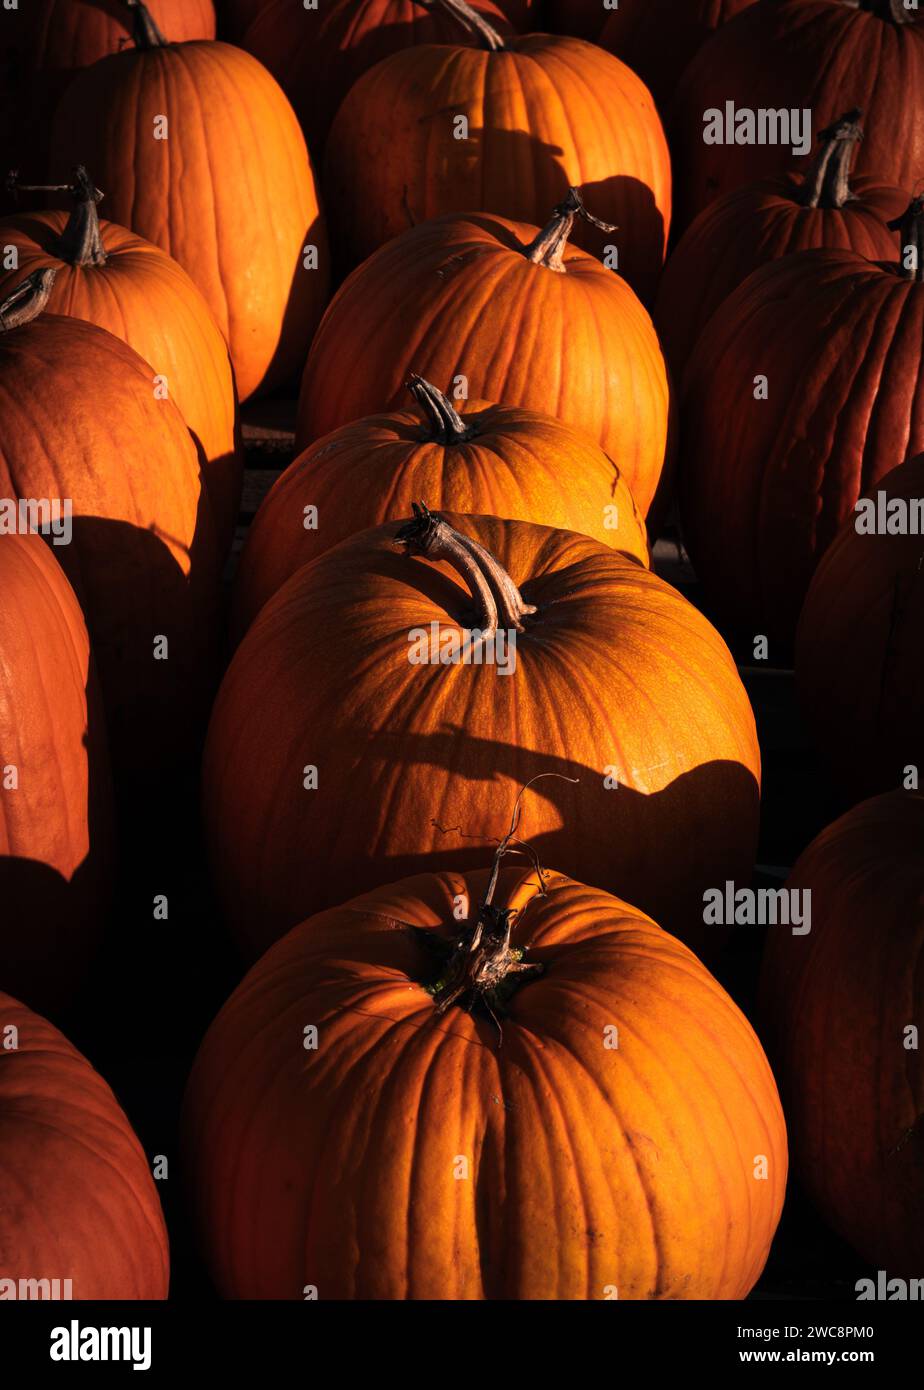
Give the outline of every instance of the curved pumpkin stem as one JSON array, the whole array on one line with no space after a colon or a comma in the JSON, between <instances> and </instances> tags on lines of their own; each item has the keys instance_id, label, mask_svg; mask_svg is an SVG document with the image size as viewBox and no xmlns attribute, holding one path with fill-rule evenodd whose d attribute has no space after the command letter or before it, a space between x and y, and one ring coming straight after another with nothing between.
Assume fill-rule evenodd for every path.
<instances>
[{"instance_id":1,"label":"curved pumpkin stem","mask_svg":"<svg viewBox=\"0 0 924 1390\"><path fill-rule=\"evenodd\" d=\"M900 258L900 271L902 278L919 283L924 283L924 195L914 198L906 211L900 218L894 219L887 224L890 229L899 231L902 239ZM906 264L908 249L914 250L911 265Z\"/></svg>"},{"instance_id":2,"label":"curved pumpkin stem","mask_svg":"<svg viewBox=\"0 0 924 1390\"><path fill-rule=\"evenodd\" d=\"M505 46L504 40L483 15L474 10L467 0L416 0L425 9L442 11L455 20L468 32L476 35L481 46L490 51L502 51Z\"/></svg>"},{"instance_id":3,"label":"curved pumpkin stem","mask_svg":"<svg viewBox=\"0 0 924 1390\"><path fill-rule=\"evenodd\" d=\"M497 846L488 885L473 925L467 926L450 950L445 969L429 992L433 995L437 1014L443 1014L455 1002L480 1003L491 1016L498 1028L500 1046L502 1035L497 1015L524 977L540 975L545 968L539 963L523 963L524 950L512 945L512 931L519 914L513 908L496 906L494 901L502 860L511 855L526 857L532 863L538 878L538 895L546 896L545 875L534 847L518 837L522 798L527 790L547 776L574 783L580 780L555 773L543 773L534 778L521 789L516 799L508 830Z\"/></svg>"},{"instance_id":4,"label":"curved pumpkin stem","mask_svg":"<svg viewBox=\"0 0 924 1390\"><path fill-rule=\"evenodd\" d=\"M593 216L586 208L578 189L571 187L565 200L555 208L551 219L533 241L523 249L528 261L559 273L566 273L563 256L576 216L580 216L590 224L606 232L617 231L616 225L606 223Z\"/></svg>"},{"instance_id":5,"label":"curved pumpkin stem","mask_svg":"<svg viewBox=\"0 0 924 1390\"><path fill-rule=\"evenodd\" d=\"M136 49L141 50L149 50L157 47L168 46L168 41L160 30L154 19L143 0L123 0L124 4L132 11L132 34Z\"/></svg>"},{"instance_id":6,"label":"curved pumpkin stem","mask_svg":"<svg viewBox=\"0 0 924 1390\"><path fill-rule=\"evenodd\" d=\"M0 302L0 331L9 331L27 324L36 318L46 307L57 272L54 267L45 267L31 273Z\"/></svg>"},{"instance_id":7,"label":"curved pumpkin stem","mask_svg":"<svg viewBox=\"0 0 924 1390\"><path fill-rule=\"evenodd\" d=\"M407 384L407 388L424 414L429 431L427 438L442 445L458 445L471 439L475 433L474 428L466 424L445 395L437 388L418 375L413 373Z\"/></svg>"},{"instance_id":8,"label":"curved pumpkin stem","mask_svg":"<svg viewBox=\"0 0 924 1390\"><path fill-rule=\"evenodd\" d=\"M493 555L475 541L452 528L440 516L422 504L413 504L414 517L396 534L396 542L405 545L408 555L420 555L432 561L444 561L452 565L466 582L481 610L479 627L485 641L492 639L499 627L518 632L524 632L522 619L537 612L536 606L526 603L513 581Z\"/></svg>"},{"instance_id":9,"label":"curved pumpkin stem","mask_svg":"<svg viewBox=\"0 0 924 1390\"><path fill-rule=\"evenodd\" d=\"M74 183L67 185L28 185L13 181L9 186L15 191L68 192L75 201L70 217L56 244L56 255L73 266L98 266L106 263L108 258L101 238L97 205L105 195L93 185L84 166L79 164L74 171Z\"/></svg>"},{"instance_id":10,"label":"curved pumpkin stem","mask_svg":"<svg viewBox=\"0 0 924 1390\"><path fill-rule=\"evenodd\" d=\"M863 113L860 108L854 108L820 133L818 137L822 146L800 192L799 202L806 207L832 209L841 208L854 197L850 187L849 176L857 146L864 138L861 118Z\"/></svg>"}]
</instances>

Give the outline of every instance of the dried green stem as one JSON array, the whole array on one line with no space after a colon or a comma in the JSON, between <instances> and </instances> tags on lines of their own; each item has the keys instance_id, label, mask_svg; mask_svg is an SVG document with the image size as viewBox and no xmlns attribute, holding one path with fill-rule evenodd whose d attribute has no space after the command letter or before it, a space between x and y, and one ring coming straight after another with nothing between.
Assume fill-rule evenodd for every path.
<instances>
[{"instance_id":1,"label":"dried green stem","mask_svg":"<svg viewBox=\"0 0 924 1390\"><path fill-rule=\"evenodd\" d=\"M530 244L523 249L525 257L534 264L559 273L565 273L564 252L571 233L575 217L579 216L595 227L606 232L614 232L617 228L596 218L586 209L578 189L571 187L565 200L554 209L551 219Z\"/></svg>"},{"instance_id":2,"label":"dried green stem","mask_svg":"<svg viewBox=\"0 0 924 1390\"><path fill-rule=\"evenodd\" d=\"M830 126L820 132L818 137L821 147L800 191L799 200L804 207L832 209L841 208L854 196L850 188L849 177L858 144L863 140L862 111L855 107Z\"/></svg>"},{"instance_id":3,"label":"dried green stem","mask_svg":"<svg viewBox=\"0 0 924 1390\"><path fill-rule=\"evenodd\" d=\"M52 266L33 271L0 302L0 331L9 331L27 324L36 318L46 307L57 271Z\"/></svg>"},{"instance_id":4,"label":"dried green stem","mask_svg":"<svg viewBox=\"0 0 924 1390\"><path fill-rule=\"evenodd\" d=\"M407 384L408 388L424 415L428 431L427 438L442 445L458 445L471 439L476 431L465 423L446 396L437 388L418 375L413 374Z\"/></svg>"}]
</instances>

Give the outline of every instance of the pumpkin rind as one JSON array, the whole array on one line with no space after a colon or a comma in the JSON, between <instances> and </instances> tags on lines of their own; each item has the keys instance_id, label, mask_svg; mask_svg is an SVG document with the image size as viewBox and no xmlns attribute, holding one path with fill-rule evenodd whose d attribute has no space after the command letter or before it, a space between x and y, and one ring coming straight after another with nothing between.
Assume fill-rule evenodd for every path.
<instances>
[{"instance_id":1,"label":"pumpkin rind","mask_svg":"<svg viewBox=\"0 0 924 1390\"><path fill-rule=\"evenodd\" d=\"M129 52L103 60L76 77L57 110L54 137L56 160L64 167L85 163L106 195L108 217L165 250L182 265L205 298L228 342L241 401L289 380L298 371L328 296L327 241L304 139L288 100L266 69L244 51L219 42L199 42ZM318 269L303 265L307 246L317 247ZM155 138L158 117L167 119L168 138Z\"/></svg>"},{"instance_id":2,"label":"pumpkin rind","mask_svg":"<svg viewBox=\"0 0 924 1390\"><path fill-rule=\"evenodd\" d=\"M827 828L801 856L787 883L788 889L811 894L811 933L801 936L770 929L761 978L761 1012L768 1050L778 1072L790 1133L794 1166L808 1192L830 1224L874 1267L892 1276L919 1278L924 1258L924 1080L920 1051L908 1046L908 1028L924 1029L924 915L924 796L897 791L862 803Z\"/></svg>"},{"instance_id":3,"label":"pumpkin rind","mask_svg":"<svg viewBox=\"0 0 924 1390\"><path fill-rule=\"evenodd\" d=\"M87 1061L51 1024L5 993L0 993L0 1036L13 1027L18 1034L16 1049L0 1048L0 1185L6 1197L0 1208L0 1279L71 1279L74 1300L161 1300L167 1297L169 1278L168 1240L161 1208L146 1156L109 1086Z\"/></svg>"},{"instance_id":4,"label":"pumpkin rind","mask_svg":"<svg viewBox=\"0 0 924 1390\"><path fill-rule=\"evenodd\" d=\"M920 639L924 617L924 587L921 570L922 541L919 529L903 534L862 534L857 531L858 515L849 518L818 566L801 613L796 645L796 672L801 701L816 741L843 784L857 797L901 787L910 767L924 768L924 660ZM874 488L872 502L881 490L888 502L919 504L924 496L924 455L888 473Z\"/></svg>"},{"instance_id":5,"label":"pumpkin rind","mask_svg":"<svg viewBox=\"0 0 924 1390\"><path fill-rule=\"evenodd\" d=\"M499 53L452 45L426 45L393 54L358 80L337 112L325 150L325 193L332 222L351 250L354 265L409 227L446 214L480 211L539 225L572 185L579 188L589 209L619 230L606 235L591 227L576 229L576 241L601 258L608 245L617 247L619 271L646 303L652 299L664 257L671 216L671 170L666 141L653 101L640 79L609 53L579 40L540 35L512 39ZM454 124L463 115L468 121L469 138L457 138Z\"/></svg>"},{"instance_id":6,"label":"pumpkin rind","mask_svg":"<svg viewBox=\"0 0 924 1390\"><path fill-rule=\"evenodd\" d=\"M407 879L304 922L268 952L239 986L210 1029L193 1069L184 1106L185 1147L201 1238L213 1278L224 1297L299 1299L308 1284L324 1299L731 1299L744 1297L760 1274L780 1212L786 1180L786 1132L773 1078L754 1033L738 1009L691 952L626 903L551 873L541 899L535 873L504 869L499 880L503 903L525 909L513 938L545 972L513 994L498 1028L488 1017L456 1007L439 1017L424 986L434 964L419 937L452 938L462 903L475 904L484 893L488 874L444 872ZM309 1019L318 1029L318 1049L305 1052L301 1029ZM768 1181L755 1181L755 1156L766 1155ZM616 1027L619 1046L604 1045Z\"/></svg>"},{"instance_id":7,"label":"pumpkin rind","mask_svg":"<svg viewBox=\"0 0 924 1390\"><path fill-rule=\"evenodd\" d=\"M924 286L899 275L897 265L874 264L851 252L822 249L797 253L755 271L720 307L700 337L685 374L683 403L684 465L679 492L686 539L705 592L727 624L790 644L813 570L861 495L912 451L924 448L924 388L921 383L921 352L924 339ZM757 395L757 378L767 377L766 400Z\"/></svg>"},{"instance_id":8,"label":"pumpkin rind","mask_svg":"<svg viewBox=\"0 0 924 1390\"><path fill-rule=\"evenodd\" d=\"M746 185L719 198L702 211L680 239L667 262L653 313L664 349L676 374L681 373L710 317L751 273L772 261L800 251L826 248L849 251L870 260L895 260L899 249L899 237L886 225L905 211L909 197L903 190L863 177L850 180L849 196L842 206L805 205L806 175L790 174Z\"/></svg>"},{"instance_id":9,"label":"pumpkin rind","mask_svg":"<svg viewBox=\"0 0 924 1390\"><path fill-rule=\"evenodd\" d=\"M208 704L213 678L220 563L210 507L203 493L197 450L175 403L156 398L151 368L128 346L104 330L80 320L48 315L0 334L0 496L72 501L74 538L56 554L74 587L86 616L102 688L113 756L121 771L145 778L187 758ZM155 659L155 639L168 638L169 659Z\"/></svg>"},{"instance_id":10,"label":"pumpkin rind","mask_svg":"<svg viewBox=\"0 0 924 1390\"><path fill-rule=\"evenodd\" d=\"M850 106L864 110L866 136L857 158L856 172L913 191L918 187L924 160L924 17L906 9L901 23L847 0L779 0L753 5L704 44L683 75L671 112L670 135L677 173L676 204L678 225L684 228L709 203L740 185L803 167L806 156L795 154L790 143L705 144L703 114L714 108L724 113L727 101L747 111L810 110L814 130L828 125Z\"/></svg>"},{"instance_id":11,"label":"pumpkin rind","mask_svg":"<svg viewBox=\"0 0 924 1390\"><path fill-rule=\"evenodd\" d=\"M329 0L319 8L308 10L297 0L266 0L240 42L273 73L292 103L304 131L312 157L319 158L336 111L358 78L386 57L404 48L430 43L475 44L476 38L467 36L456 21L437 8L426 10L414 0ZM511 32L502 8L488 0L473 0L473 5L501 34Z\"/></svg>"},{"instance_id":12,"label":"pumpkin rind","mask_svg":"<svg viewBox=\"0 0 924 1390\"><path fill-rule=\"evenodd\" d=\"M214 706L204 757L203 808L215 879L230 924L251 958L307 915L378 883L447 863L463 869L479 862L480 844L498 835L498 803L508 805L519 788L543 771L580 781L543 780L531 811L532 838L542 857L587 882L619 891L685 939L716 945L715 930L703 926L703 891L730 878L746 879L752 869L758 817L760 762L751 708L727 648L706 620L661 579L596 540L524 522L447 515L446 520L489 550L540 613L517 641L515 669L504 676L490 664L412 665L409 633L437 622L450 631L479 625L479 613L453 570L399 553L394 523L351 537L296 573L264 607L236 652ZM305 786L309 768L317 768L317 788Z\"/></svg>"},{"instance_id":13,"label":"pumpkin rind","mask_svg":"<svg viewBox=\"0 0 924 1390\"><path fill-rule=\"evenodd\" d=\"M516 408L469 401L458 417L472 436L444 443L436 439L418 411L375 416L342 427L304 451L280 477L262 503L248 533L235 578L232 630L241 637L262 606L300 568L351 534L410 513L413 502L423 496L435 508L529 520L590 535L647 565L649 556L645 524L616 463L583 434L550 417ZM317 528L306 526L306 507L317 507Z\"/></svg>"},{"instance_id":14,"label":"pumpkin rind","mask_svg":"<svg viewBox=\"0 0 924 1390\"><path fill-rule=\"evenodd\" d=\"M405 406L407 377L413 372L441 385L464 380L469 397L540 411L585 430L619 466L643 514L649 511L667 456L670 390L660 346L650 318L627 284L595 259L569 244L563 252L565 274L531 263L523 253L536 237L538 228L483 214L440 219L402 234L349 276L329 306L304 368L296 429L296 447L300 449L352 420Z\"/></svg>"},{"instance_id":15,"label":"pumpkin rind","mask_svg":"<svg viewBox=\"0 0 924 1390\"><path fill-rule=\"evenodd\" d=\"M113 826L109 766L101 706L86 628L79 604L51 550L38 535L0 536L0 822L0 898L3 908L0 936L0 978L32 1006L52 1010L74 991L102 934L111 883Z\"/></svg>"},{"instance_id":16,"label":"pumpkin rind","mask_svg":"<svg viewBox=\"0 0 924 1390\"><path fill-rule=\"evenodd\" d=\"M160 375L202 451L204 474L223 547L228 548L236 521L242 485L243 455L239 437L236 390L227 346L213 314L183 268L159 248L114 223L100 219L100 237L107 256L105 265L75 266L63 258L56 242L68 223L67 213L52 210L11 217L0 224L0 242L17 248L18 270L0 273L0 298L34 270L53 265L57 272L48 305L49 312L88 321L122 339Z\"/></svg>"}]
</instances>

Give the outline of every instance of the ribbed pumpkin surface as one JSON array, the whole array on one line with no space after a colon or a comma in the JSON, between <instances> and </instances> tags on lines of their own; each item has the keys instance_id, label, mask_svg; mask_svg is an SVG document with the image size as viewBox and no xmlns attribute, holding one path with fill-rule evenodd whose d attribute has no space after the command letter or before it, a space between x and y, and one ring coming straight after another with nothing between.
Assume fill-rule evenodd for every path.
<instances>
[{"instance_id":1,"label":"ribbed pumpkin surface","mask_svg":"<svg viewBox=\"0 0 924 1390\"><path fill-rule=\"evenodd\" d=\"M125 1115L106 1082L56 1028L5 993L0 995L0 1184L5 1198L0 1205L0 1279L71 1279L74 1300L166 1299L169 1280L168 1240L160 1203L145 1155ZM18 1047L9 1047L10 1028L18 1033Z\"/></svg>"},{"instance_id":2,"label":"ribbed pumpkin surface","mask_svg":"<svg viewBox=\"0 0 924 1390\"><path fill-rule=\"evenodd\" d=\"M424 986L434 980L434 960L419 936L450 938L485 891L487 874L436 873L406 880L305 922L267 953L235 992L208 1033L191 1076L185 1104L186 1149L200 1231L213 1277L225 1297L299 1299L311 1284L320 1299L732 1299L745 1297L762 1270L781 1209L787 1166L785 1129L773 1079L754 1033L737 1008L691 952L626 903L552 873L542 899L534 872L503 871L497 901L524 910L513 938L545 972L516 990L501 1021L503 1045L490 1018L454 1006L441 1017ZM319 1029L317 1050L303 1050L302 1029L310 1021ZM767 1179L754 1177L759 1155L767 1160Z\"/></svg>"}]
</instances>

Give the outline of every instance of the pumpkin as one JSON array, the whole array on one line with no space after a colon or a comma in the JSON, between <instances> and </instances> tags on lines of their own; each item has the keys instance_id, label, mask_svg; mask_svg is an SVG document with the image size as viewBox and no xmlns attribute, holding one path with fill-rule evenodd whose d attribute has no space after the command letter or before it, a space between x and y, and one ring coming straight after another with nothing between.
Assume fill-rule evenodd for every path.
<instances>
[{"instance_id":1,"label":"pumpkin","mask_svg":"<svg viewBox=\"0 0 924 1390\"><path fill-rule=\"evenodd\" d=\"M921 371L924 340L924 289L917 273L894 263L871 262L852 251L824 249L800 252L755 271L720 307L700 337L686 372L683 398L684 466L679 495L687 543L706 596L726 623L789 645L816 564L863 492L912 452L924 448L924 388ZM923 236L924 208L915 202L904 224L903 246Z\"/></svg>"},{"instance_id":2,"label":"pumpkin","mask_svg":"<svg viewBox=\"0 0 924 1390\"><path fill-rule=\"evenodd\" d=\"M18 269L0 273L0 297L33 270L53 266L57 272L47 306L49 311L84 319L120 337L150 364L177 404L200 449L204 477L225 549L229 547L240 501L242 469L234 380L226 344L210 309L183 269L160 249L116 224L98 220L97 203L102 196L79 165L69 190L75 202L70 214L56 211L25 214L0 222L0 243L16 248Z\"/></svg>"},{"instance_id":3,"label":"pumpkin","mask_svg":"<svg viewBox=\"0 0 924 1390\"><path fill-rule=\"evenodd\" d=\"M600 45L620 58L642 78L663 110L668 107L684 70L703 43L713 32L756 1L754 0L623 0L615 9L611 7L599 38Z\"/></svg>"},{"instance_id":4,"label":"pumpkin","mask_svg":"<svg viewBox=\"0 0 924 1390\"><path fill-rule=\"evenodd\" d=\"M713 627L664 581L598 540L526 522L435 514L419 507L407 528L394 523L350 537L298 571L263 608L236 652L213 709L204 759L204 815L214 872L228 919L246 953L254 956L307 915L395 877L431 870L437 860L465 870L478 860L478 840L497 836L494 792L551 771L580 783L547 778L534 819L539 854L586 882L618 891L681 936L710 947L716 929L703 927L703 891L752 870L759 802L759 756L752 713L730 655Z\"/></svg>"},{"instance_id":5,"label":"pumpkin","mask_svg":"<svg viewBox=\"0 0 924 1390\"><path fill-rule=\"evenodd\" d=\"M0 897L3 903L3 929L0 935L0 978L33 1006L53 1010L73 991L100 937L110 888L113 832L110 776L101 707L85 624L79 605L51 550L38 535L9 533L6 514L0 540L0 669L5 674L0 689Z\"/></svg>"},{"instance_id":6,"label":"pumpkin","mask_svg":"<svg viewBox=\"0 0 924 1390\"><path fill-rule=\"evenodd\" d=\"M887 474L859 504L821 560L808 592L797 632L796 671L801 700L816 742L855 799L908 784L911 768L919 775L924 766L924 674L919 637L924 616L921 562L924 485L924 456L919 456Z\"/></svg>"},{"instance_id":7,"label":"pumpkin","mask_svg":"<svg viewBox=\"0 0 924 1390\"><path fill-rule=\"evenodd\" d=\"M565 34L593 41L597 39L607 17L607 13L602 0L544 0L544 22L552 33Z\"/></svg>"},{"instance_id":8,"label":"pumpkin","mask_svg":"<svg viewBox=\"0 0 924 1390\"><path fill-rule=\"evenodd\" d=\"M106 1082L54 1026L5 993L0 994L0 1186L7 1196L0 1208L0 1298L54 1297L81 1300L164 1300L167 1296L169 1277L168 1241L161 1206L145 1155L126 1116ZM49 1292L23 1292L19 1281L49 1281Z\"/></svg>"},{"instance_id":9,"label":"pumpkin","mask_svg":"<svg viewBox=\"0 0 924 1390\"><path fill-rule=\"evenodd\" d=\"M924 14L893 0L778 0L751 6L731 24L725 25L702 47L685 72L672 106L671 135L677 175L677 219L683 228L711 201L744 184L802 167L808 149L801 149L799 139L784 139L779 125L769 126L765 140L734 144L739 112L805 111L816 130L831 124L844 110L858 105L865 113L866 137L857 157L857 173L914 191L924 166ZM736 130L722 129L726 143L707 143L703 137L713 131L714 113L727 118L728 104L735 110Z\"/></svg>"},{"instance_id":10,"label":"pumpkin","mask_svg":"<svg viewBox=\"0 0 924 1390\"><path fill-rule=\"evenodd\" d=\"M272 72L293 104L314 157L320 155L337 108L357 79L381 60L405 47L427 43L475 43L450 15L437 6L428 11L416 0L333 0L307 11L298 0L267 0L244 35L241 44ZM502 10L489 0L474 0L473 5L499 33L509 34L510 27Z\"/></svg>"},{"instance_id":11,"label":"pumpkin","mask_svg":"<svg viewBox=\"0 0 924 1390\"><path fill-rule=\"evenodd\" d=\"M518 408L471 403L461 416L437 387L413 377L409 387L420 410L372 417L342 427L304 451L282 475L263 502L248 533L236 577L232 628L240 637L261 608L295 571L351 534L409 512L416 498L427 497L441 508L501 515L518 520L544 520L546 524L591 535L648 565L646 528L616 463L585 435L555 419Z\"/></svg>"},{"instance_id":12,"label":"pumpkin","mask_svg":"<svg viewBox=\"0 0 924 1390\"><path fill-rule=\"evenodd\" d=\"M822 146L807 174L788 174L742 186L710 204L685 232L670 257L660 284L654 313L663 346L674 371L680 374L703 328L720 304L758 267L797 251L826 247L851 250L871 260L894 260L899 240L888 224L906 209L909 196L899 189L864 177L851 181L848 173L857 146L863 137L860 113L852 110L818 136Z\"/></svg>"},{"instance_id":13,"label":"pumpkin","mask_svg":"<svg viewBox=\"0 0 924 1390\"><path fill-rule=\"evenodd\" d=\"M658 340L647 313L622 278L567 242L576 213L584 211L573 193L555 212L543 231L485 214L445 218L408 231L383 248L347 280L329 306L304 369L298 411L295 446L300 450L345 423L403 405L406 379L413 373L466 391L469 396L546 413L585 430L617 463L643 514L649 510L668 452L669 384Z\"/></svg>"},{"instance_id":14,"label":"pumpkin","mask_svg":"<svg viewBox=\"0 0 924 1390\"><path fill-rule=\"evenodd\" d=\"M921 1122L924 1071L912 1030L924 1031L924 914L924 796L895 791L860 804L827 828L801 856L786 885L792 891L811 894L811 933L801 936L770 929L761 976L760 1005L769 1052L776 1065L791 1135L794 1165L806 1189L830 1224L875 1268L896 1276L920 1277L924 1253L924 1127Z\"/></svg>"},{"instance_id":15,"label":"pumpkin","mask_svg":"<svg viewBox=\"0 0 924 1390\"><path fill-rule=\"evenodd\" d=\"M220 36L236 43L244 41L250 28L265 11L278 5L279 0L217 0ZM520 30L527 29L536 16L540 0L492 0L477 0L476 8L495 8L505 15L513 26ZM318 0L317 9L319 18L323 19L343 7L345 0ZM358 25L364 22L367 8L374 0L350 0ZM426 0L416 0L418 16L414 16L418 23L423 16ZM377 0L379 4L392 4L395 0Z\"/></svg>"},{"instance_id":16,"label":"pumpkin","mask_svg":"<svg viewBox=\"0 0 924 1390\"><path fill-rule=\"evenodd\" d=\"M6 57L4 85L10 119L3 126L4 154L3 171L12 168L40 177L48 159L51 118L55 106L75 72L135 44L142 27L160 28L171 43L215 38L215 16L212 0L151 0L146 12L128 0L24 0L20 5L2 7L3 46Z\"/></svg>"},{"instance_id":17,"label":"pumpkin","mask_svg":"<svg viewBox=\"0 0 924 1390\"><path fill-rule=\"evenodd\" d=\"M782 1205L787 1165L785 1126L773 1078L754 1031L694 954L632 906L561 874L496 867L491 872L435 871L390 885L305 921L269 950L233 994L205 1037L188 1083L183 1124L194 1211L212 1278L225 1298L301 1299L310 1286L320 1299L733 1299L745 1297L763 1268ZM302 1019L318 1028L317 1047L298 1046ZM753 1180L758 1155L766 1162L767 1181Z\"/></svg>"},{"instance_id":18,"label":"pumpkin","mask_svg":"<svg viewBox=\"0 0 924 1390\"><path fill-rule=\"evenodd\" d=\"M614 246L620 272L645 301L652 297L663 262L670 221L671 173L667 144L651 96L636 75L611 54L577 39L535 34L506 40L462 0L437 0L449 13L462 13L482 46L425 45L396 52L358 79L338 110L326 147L325 178L330 216L356 264L409 226L448 213L481 211L538 224L574 184L601 219L619 229L584 228L577 239L597 256Z\"/></svg>"},{"instance_id":19,"label":"pumpkin","mask_svg":"<svg viewBox=\"0 0 924 1390\"><path fill-rule=\"evenodd\" d=\"M163 249L181 264L205 298L228 342L241 400L288 381L300 367L326 300L328 279L326 237L304 139L288 101L266 69L244 51L215 41L164 45L152 40L151 45L101 60L74 80L57 109L53 148L64 167L85 162L106 193L110 218Z\"/></svg>"},{"instance_id":20,"label":"pumpkin","mask_svg":"<svg viewBox=\"0 0 924 1390\"><path fill-rule=\"evenodd\" d=\"M196 447L174 401L158 396L151 368L125 342L82 320L41 313L56 274L52 267L36 271L0 305L0 497L70 505L72 537L56 554L81 601L99 670L114 758L124 776L143 780L180 764L188 757L211 694L220 565L210 509L203 495Z\"/></svg>"}]
</instances>

